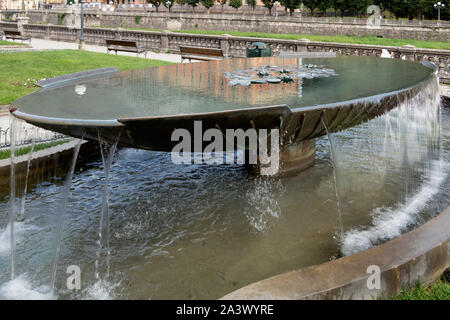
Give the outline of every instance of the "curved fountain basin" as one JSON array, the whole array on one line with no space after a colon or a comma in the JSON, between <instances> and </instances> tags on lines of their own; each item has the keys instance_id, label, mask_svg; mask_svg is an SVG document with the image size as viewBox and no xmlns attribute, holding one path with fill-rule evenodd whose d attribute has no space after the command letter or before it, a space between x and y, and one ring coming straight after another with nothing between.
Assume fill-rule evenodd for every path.
<instances>
[{"instance_id":1,"label":"curved fountain basin","mask_svg":"<svg viewBox=\"0 0 450 320\"><path fill-rule=\"evenodd\" d=\"M269 57L267 58L239 59L174 65L120 72L99 78L82 80L78 77L74 82L48 88L31 94L13 102L11 110L15 116L41 127L84 139L102 139L116 141L120 131L119 145L152 150L171 151L175 143L170 140L174 128L184 128L193 132L193 121L202 120L203 131L211 128L232 129L262 128L266 129L281 128L282 142L296 143L321 136L326 133L322 117L332 133L357 125L385 113L433 79L434 69L414 62L368 57L309 58L305 59ZM291 83L271 84L253 84L247 87L229 85L224 73L255 68L262 65L295 66L314 64L335 70L338 75L322 78L297 80Z\"/></svg>"}]
</instances>

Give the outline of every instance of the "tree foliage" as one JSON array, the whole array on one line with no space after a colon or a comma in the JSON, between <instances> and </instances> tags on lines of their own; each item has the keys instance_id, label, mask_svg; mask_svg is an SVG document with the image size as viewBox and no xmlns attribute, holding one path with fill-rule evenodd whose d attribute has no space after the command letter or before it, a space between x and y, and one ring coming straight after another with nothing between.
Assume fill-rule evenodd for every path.
<instances>
[{"instance_id":1,"label":"tree foliage","mask_svg":"<svg viewBox=\"0 0 450 320\"><path fill-rule=\"evenodd\" d=\"M262 4L263 3L265 7L269 9L269 13L271 16L271 11L276 1L277 0L262 0Z\"/></svg>"},{"instance_id":2,"label":"tree foliage","mask_svg":"<svg viewBox=\"0 0 450 320\"><path fill-rule=\"evenodd\" d=\"M256 0L247 0L247 5L251 6L253 10L255 9L256 5Z\"/></svg>"},{"instance_id":3,"label":"tree foliage","mask_svg":"<svg viewBox=\"0 0 450 320\"><path fill-rule=\"evenodd\" d=\"M209 10L212 6L213 7L215 1L213 0L200 0L201 4L207 9Z\"/></svg>"},{"instance_id":4,"label":"tree foliage","mask_svg":"<svg viewBox=\"0 0 450 320\"><path fill-rule=\"evenodd\" d=\"M313 14L318 11L325 13L329 9L333 9L340 14L341 17L348 14L353 15L363 16L367 15L367 8L373 4L379 6L383 14L388 16L392 15L396 18L423 19L437 19L438 11L433 7L437 0L301 0L301 2ZM447 6L441 9L441 19L446 20L450 19L450 1L440 0L442 2ZM295 0L282 0L282 4L289 9L294 5L290 4Z\"/></svg>"},{"instance_id":5,"label":"tree foliage","mask_svg":"<svg viewBox=\"0 0 450 320\"><path fill-rule=\"evenodd\" d=\"M165 0L161 0L162 4L168 9L169 13L171 9L172 8L176 1L174 0L168 0L170 1Z\"/></svg>"},{"instance_id":6,"label":"tree foliage","mask_svg":"<svg viewBox=\"0 0 450 320\"><path fill-rule=\"evenodd\" d=\"M148 3L149 3L156 7L156 11L158 12L158 9L162 2L162 0L146 0L147 2Z\"/></svg>"},{"instance_id":7,"label":"tree foliage","mask_svg":"<svg viewBox=\"0 0 450 320\"><path fill-rule=\"evenodd\" d=\"M186 3L190 6L192 7L192 11L194 12L195 7L198 6L199 2L199 0L186 0Z\"/></svg>"},{"instance_id":8,"label":"tree foliage","mask_svg":"<svg viewBox=\"0 0 450 320\"><path fill-rule=\"evenodd\" d=\"M299 8L302 2L302 0L281 0L280 2L283 6L289 10L291 17L295 9Z\"/></svg>"},{"instance_id":9,"label":"tree foliage","mask_svg":"<svg viewBox=\"0 0 450 320\"><path fill-rule=\"evenodd\" d=\"M229 5L237 10L242 6L242 0L230 0L229 3Z\"/></svg>"}]
</instances>

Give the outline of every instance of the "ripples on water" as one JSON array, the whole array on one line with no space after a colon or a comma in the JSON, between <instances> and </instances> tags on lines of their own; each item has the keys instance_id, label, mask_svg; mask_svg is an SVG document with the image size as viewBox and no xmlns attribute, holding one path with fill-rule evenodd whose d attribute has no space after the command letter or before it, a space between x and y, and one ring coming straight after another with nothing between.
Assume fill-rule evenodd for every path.
<instances>
[{"instance_id":1,"label":"ripples on water","mask_svg":"<svg viewBox=\"0 0 450 320\"><path fill-rule=\"evenodd\" d=\"M332 166L330 161L328 141L324 138L317 140L316 166L296 176L282 179L250 176L243 167L235 165L212 166L202 165L173 166L170 154L130 149L118 149L110 172L109 193L111 240L111 274L107 281L94 278L104 176L101 159L77 169L72 182L58 268L56 299L103 299L120 298L159 299L163 298L184 299L218 298L229 292L252 282L287 271L326 261L330 258L359 251L403 233L424 222L448 206L449 182L447 178L450 134L450 117L448 109L442 109L442 162L430 161L430 168L425 165L423 144L415 145L417 158L409 158L405 173L405 160L398 157L402 150L396 150L397 143L386 144L385 137L402 131L395 127L396 115L392 114L334 135L339 170L338 185L341 199L345 237L338 242L339 229ZM63 190L64 170L58 170L44 176L32 176L26 199L26 217L24 222L17 223L17 279L9 281L9 238L7 215L0 216L0 296L4 298L51 298L48 294L56 237L57 217L55 199L59 199ZM82 271L82 290L74 293L65 289L68 265L79 265ZM6 213L8 197L4 189L0 207ZM18 189L23 190L23 182L18 181Z\"/></svg>"}]
</instances>

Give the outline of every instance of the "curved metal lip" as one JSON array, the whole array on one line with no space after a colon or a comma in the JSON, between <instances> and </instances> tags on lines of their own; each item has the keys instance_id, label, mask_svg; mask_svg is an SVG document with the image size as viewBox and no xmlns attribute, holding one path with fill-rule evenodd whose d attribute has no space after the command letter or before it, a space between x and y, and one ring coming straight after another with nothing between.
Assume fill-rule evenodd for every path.
<instances>
[{"instance_id":1,"label":"curved metal lip","mask_svg":"<svg viewBox=\"0 0 450 320\"><path fill-rule=\"evenodd\" d=\"M434 73L432 73L426 77L426 78L414 85L406 88L393 91L366 97L353 99L340 102L335 102L331 103L305 107L295 108L291 108L292 112L313 111L324 109L329 109L338 107L342 107L354 104L358 104L369 101L376 100L381 100L385 98L407 92L424 85L424 84L432 79Z\"/></svg>"},{"instance_id":2,"label":"curved metal lip","mask_svg":"<svg viewBox=\"0 0 450 320\"><path fill-rule=\"evenodd\" d=\"M18 118L35 123L55 125L83 126L96 127L120 127L125 125L116 120L99 120L77 119L70 119L50 117L41 116L37 115L33 115L19 111L20 110L15 110L10 112Z\"/></svg>"},{"instance_id":3,"label":"curved metal lip","mask_svg":"<svg viewBox=\"0 0 450 320\"><path fill-rule=\"evenodd\" d=\"M79 119L73 119L50 117L29 114L19 111L14 102L11 105L10 112L22 120L38 123L54 125L84 126L89 127L123 127L127 122L163 119L169 119L189 117L204 116L227 114L238 112L246 112L254 110L272 109L279 108L287 109L291 112L305 112L347 106L352 104L356 104L372 100L380 100L387 97L410 91L421 86L435 75L435 65L431 63L421 63L425 66L429 68L433 71L421 81L414 85L406 88L370 96L326 104L303 107L293 108L285 104L268 106L261 106L249 108L245 108L208 112L183 114L160 116L150 116L99 120ZM16 100L21 101L25 96ZM36 94L34 92L28 95ZM44 91L40 89L38 92Z\"/></svg>"}]
</instances>

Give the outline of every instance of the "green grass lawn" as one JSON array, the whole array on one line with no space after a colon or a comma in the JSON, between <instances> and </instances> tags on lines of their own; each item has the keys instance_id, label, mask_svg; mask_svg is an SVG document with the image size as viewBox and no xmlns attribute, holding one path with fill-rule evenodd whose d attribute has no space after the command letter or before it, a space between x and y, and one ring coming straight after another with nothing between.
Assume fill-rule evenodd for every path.
<instances>
[{"instance_id":1,"label":"green grass lawn","mask_svg":"<svg viewBox=\"0 0 450 320\"><path fill-rule=\"evenodd\" d=\"M403 291L398 294L391 299L396 300L450 300L450 269L447 269L446 273L441 277L441 279L429 287L426 287L421 284L419 284L413 289L409 291Z\"/></svg>"},{"instance_id":2,"label":"green grass lawn","mask_svg":"<svg viewBox=\"0 0 450 320\"><path fill-rule=\"evenodd\" d=\"M53 147L66 143L70 141L70 139L63 139L65 140L52 141L52 142L37 144L35 146L33 152L35 152ZM14 153L16 157L18 157L27 154L31 151L31 146L25 146L27 147L23 147L16 149ZM0 150L0 160L6 159L11 157L10 156L11 154L10 149L3 149L5 150Z\"/></svg>"},{"instance_id":3,"label":"green grass lawn","mask_svg":"<svg viewBox=\"0 0 450 320\"><path fill-rule=\"evenodd\" d=\"M33 81L91 69L106 67L114 67L120 71L133 69L153 67L169 64L169 62L134 57L110 55L103 53L97 53L84 51L68 50L57 50L53 51L0 53L0 105L10 103L14 100L22 96L39 89L37 86L33 85Z\"/></svg>"},{"instance_id":4,"label":"green grass lawn","mask_svg":"<svg viewBox=\"0 0 450 320\"><path fill-rule=\"evenodd\" d=\"M0 40L0 46L13 45L27 45L24 43L14 42L10 41Z\"/></svg>"}]
</instances>

